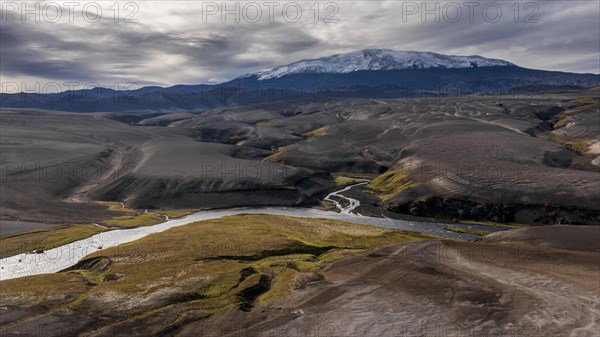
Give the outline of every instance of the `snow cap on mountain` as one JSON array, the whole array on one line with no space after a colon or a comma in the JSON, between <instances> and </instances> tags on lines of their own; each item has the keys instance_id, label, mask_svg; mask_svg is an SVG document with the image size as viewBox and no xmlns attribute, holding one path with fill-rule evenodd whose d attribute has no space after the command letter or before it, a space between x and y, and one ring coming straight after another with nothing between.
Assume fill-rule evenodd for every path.
<instances>
[{"instance_id":1,"label":"snow cap on mountain","mask_svg":"<svg viewBox=\"0 0 600 337\"><path fill-rule=\"evenodd\" d=\"M479 56L462 56L446 55L430 52L402 51L396 51L384 49L366 49L362 50L313 59L303 60L264 71L258 72L246 76L256 76L260 81L294 74L327 73L347 73L364 70L394 70L399 69L462 68L504 66L516 66L511 63L503 60L486 58Z\"/></svg>"}]
</instances>

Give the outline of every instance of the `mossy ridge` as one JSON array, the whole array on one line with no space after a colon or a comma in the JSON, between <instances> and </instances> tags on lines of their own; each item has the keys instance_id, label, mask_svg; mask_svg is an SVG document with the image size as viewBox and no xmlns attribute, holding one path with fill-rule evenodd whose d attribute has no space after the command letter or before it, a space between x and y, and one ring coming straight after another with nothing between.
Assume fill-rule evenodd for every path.
<instances>
[{"instance_id":1,"label":"mossy ridge","mask_svg":"<svg viewBox=\"0 0 600 337\"><path fill-rule=\"evenodd\" d=\"M539 138L543 139L559 144L568 148L582 155L586 154L593 143L593 140L589 139L575 138L570 138L564 135L560 135L555 133L548 132L543 134L538 135Z\"/></svg>"},{"instance_id":2,"label":"mossy ridge","mask_svg":"<svg viewBox=\"0 0 600 337\"><path fill-rule=\"evenodd\" d=\"M326 126L324 126L304 133L302 136L308 138L323 136L329 135L328 127Z\"/></svg>"},{"instance_id":3,"label":"mossy ridge","mask_svg":"<svg viewBox=\"0 0 600 337\"><path fill-rule=\"evenodd\" d=\"M392 169L380 175L367 184L367 187L374 191L383 202L395 196L401 192L415 185L414 182L408 178L408 176L405 171Z\"/></svg>"},{"instance_id":4,"label":"mossy ridge","mask_svg":"<svg viewBox=\"0 0 600 337\"><path fill-rule=\"evenodd\" d=\"M448 227L444 227L444 229L453 232L467 234L472 234L478 236L484 236L488 234L492 233L492 231L479 230L466 228L460 227L456 227L446 226Z\"/></svg>"},{"instance_id":5,"label":"mossy ridge","mask_svg":"<svg viewBox=\"0 0 600 337\"><path fill-rule=\"evenodd\" d=\"M274 122L271 120L262 120L264 121L260 121L255 124L256 126L265 127L270 127L274 126Z\"/></svg>"},{"instance_id":6,"label":"mossy ridge","mask_svg":"<svg viewBox=\"0 0 600 337\"><path fill-rule=\"evenodd\" d=\"M155 212L161 215L168 216L170 220L171 219L174 219L181 218L194 213L198 211L199 210L189 209L178 209L168 210L160 209L162 210L158 210Z\"/></svg>"},{"instance_id":7,"label":"mossy ridge","mask_svg":"<svg viewBox=\"0 0 600 337\"><path fill-rule=\"evenodd\" d=\"M600 107L600 97L580 97L570 101L573 106L563 111L555 117L551 122L554 130L560 129L569 125L570 117L576 114L591 111L597 111ZM568 147L574 151L584 155L587 151L593 142L593 139L569 138L564 135L560 135L552 132L550 135L544 135L541 137Z\"/></svg>"},{"instance_id":8,"label":"mossy ridge","mask_svg":"<svg viewBox=\"0 0 600 337\"><path fill-rule=\"evenodd\" d=\"M142 226L156 224L156 221L163 222L165 216L171 219L180 218L191 214L197 211L193 209L175 209L171 210L161 209L147 210L135 209L118 202L102 201L96 202L108 208L107 211L118 212L122 214L103 221L106 225L118 227L134 227L139 225Z\"/></svg>"},{"instance_id":9,"label":"mossy ridge","mask_svg":"<svg viewBox=\"0 0 600 337\"><path fill-rule=\"evenodd\" d=\"M119 216L109 219L102 221L103 224L107 226L123 228L127 228L143 226L149 226L157 224L165 221L164 217L157 213L149 212L145 213L143 212L139 212L131 215L127 215Z\"/></svg>"},{"instance_id":10,"label":"mossy ridge","mask_svg":"<svg viewBox=\"0 0 600 337\"><path fill-rule=\"evenodd\" d=\"M102 204L107 206L109 211L119 211L126 214L113 217L102 221L103 224L111 227L124 228L128 228L142 226L148 226L160 223L165 221L165 217L172 219L183 217L198 211L191 209L185 209L165 210L161 209L157 210L144 210L134 209L115 202L99 202Z\"/></svg>"},{"instance_id":11,"label":"mossy ridge","mask_svg":"<svg viewBox=\"0 0 600 337\"><path fill-rule=\"evenodd\" d=\"M283 153L291 148L295 144L290 144L292 145L288 145L281 147L277 148L274 153L262 159L262 161L266 162L279 163L286 164L280 160L279 156L280 157Z\"/></svg>"},{"instance_id":12,"label":"mossy ridge","mask_svg":"<svg viewBox=\"0 0 600 337\"><path fill-rule=\"evenodd\" d=\"M559 117L569 116L576 113L583 112L590 110L596 110L600 105L600 97L581 97L570 100L570 103L574 105L565 110L561 112L558 116Z\"/></svg>"},{"instance_id":13,"label":"mossy ridge","mask_svg":"<svg viewBox=\"0 0 600 337\"><path fill-rule=\"evenodd\" d=\"M365 179L345 176L335 176L335 182L337 186L343 186L351 184L363 182L364 180Z\"/></svg>"},{"instance_id":14,"label":"mossy ridge","mask_svg":"<svg viewBox=\"0 0 600 337\"><path fill-rule=\"evenodd\" d=\"M588 150L591 145L591 141L581 140L573 140L566 142L566 144L565 145L574 151L579 153L581 154L585 154Z\"/></svg>"}]
</instances>

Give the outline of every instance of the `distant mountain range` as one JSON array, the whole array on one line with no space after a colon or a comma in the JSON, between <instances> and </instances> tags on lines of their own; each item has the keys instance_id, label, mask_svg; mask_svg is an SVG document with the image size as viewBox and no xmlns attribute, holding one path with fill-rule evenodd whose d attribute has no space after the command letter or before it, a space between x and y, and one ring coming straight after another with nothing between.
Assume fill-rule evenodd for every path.
<instances>
[{"instance_id":1,"label":"distant mountain range","mask_svg":"<svg viewBox=\"0 0 600 337\"><path fill-rule=\"evenodd\" d=\"M7 108L38 108L78 112L147 111L205 109L291 99L316 99L358 97L365 98L401 98L443 96L454 96L477 93L482 94L493 94L587 88L600 85L600 74L583 74L538 70L524 68L503 60L486 58L479 56L450 56L430 52L398 51L382 49L366 49L358 51L315 59L303 60L271 69L241 76L231 81L219 84L179 85L164 88L156 86L144 87L136 90L120 91L103 88L68 91L62 93L46 94L19 93L15 94L0 94L0 106Z\"/></svg>"}]
</instances>

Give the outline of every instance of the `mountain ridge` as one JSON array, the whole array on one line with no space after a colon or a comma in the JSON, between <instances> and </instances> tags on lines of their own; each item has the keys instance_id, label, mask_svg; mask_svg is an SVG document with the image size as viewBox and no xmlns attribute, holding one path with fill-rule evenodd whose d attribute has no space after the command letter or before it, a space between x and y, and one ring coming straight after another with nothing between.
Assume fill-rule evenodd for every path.
<instances>
[{"instance_id":1,"label":"mountain ridge","mask_svg":"<svg viewBox=\"0 0 600 337\"><path fill-rule=\"evenodd\" d=\"M164 88L155 86L144 87L134 90L118 90L99 88L45 94L33 93L0 94L0 108L35 108L79 112L150 112L176 110L208 109L294 99L309 100L331 98L386 98L437 97L459 96L467 94L496 94L558 90L581 89L600 86L600 75L571 73L530 69L521 67L507 61L476 56L451 56L429 52L400 52L382 49L368 49L360 51L301 61L238 77L230 81L218 84L176 85Z\"/></svg>"}]
</instances>

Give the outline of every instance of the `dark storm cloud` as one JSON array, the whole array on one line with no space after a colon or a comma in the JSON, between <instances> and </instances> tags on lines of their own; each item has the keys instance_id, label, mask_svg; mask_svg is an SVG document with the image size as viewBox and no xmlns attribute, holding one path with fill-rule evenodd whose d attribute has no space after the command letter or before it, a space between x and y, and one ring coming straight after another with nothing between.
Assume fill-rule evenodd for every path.
<instances>
[{"instance_id":1,"label":"dark storm cloud","mask_svg":"<svg viewBox=\"0 0 600 337\"><path fill-rule=\"evenodd\" d=\"M92 80L96 77L88 72L89 67L87 62L80 60L76 60L49 58L44 56L54 53L63 53L67 50L76 50L89 51L86 43L64 41L59 37L49 33L45 32L23 30L16 26L7 25L3 25L0 31L0 40L2 44L0 51L0 55L2 66L2 73L6 75L26 75L43 77L48 79L65 80L76 78L88 81Z\"/></svg>"},{"instance_id":2,"label":"dark storm cloud","mask_svg":"<svg viewBox=\"0 0 600 337\"><path fill-rule=\"evenodd\" d=\"M465 18L455 23L443 18L438 23L430 17L410 16L406 22L401 21L403 6L399 1L377 2L338 2L337 23L313 23L312 12L305 12L302 21L296 23L262 20L257 23L220 21L216 15L212 22L203 22L199 3L177 3L177 7L170 7L162 3L139 3L139 24L116 24L110 15L93 24L85 22L22 22L14 15L2 21L0 32L0 52L2 81L74 81L102 83L133 82L142 85L152 84L199 83L209 81L222 81L248 73L303 59L366 48L387 48L399 50L426 50L449 54L479 55L504 59L526 67L583 72L599 72L600 26L598 5L589 1L569 2L561 1L539 2L535 23L515 23L507 3L503 3L503 18L495 23L486 22L479 13L473 23Z\"/></svg>"},{"instance_id":3,"label":"dark storm cloud","mask_svg":"<svg viewBox=\"0 0 600 337\"><path fill-rule=\"evenodd\" d=\"M92 81L95 77L88 73L88 68L86 64L81 62L68 61L64 60L33 60L35 61L26 60L19 62L15 62L15 67L7 74L23 74L35 76L41 75L46 78L61 80L70 80L74 78L79 78L88 81Z\"/></svg>"}]
</instances>

